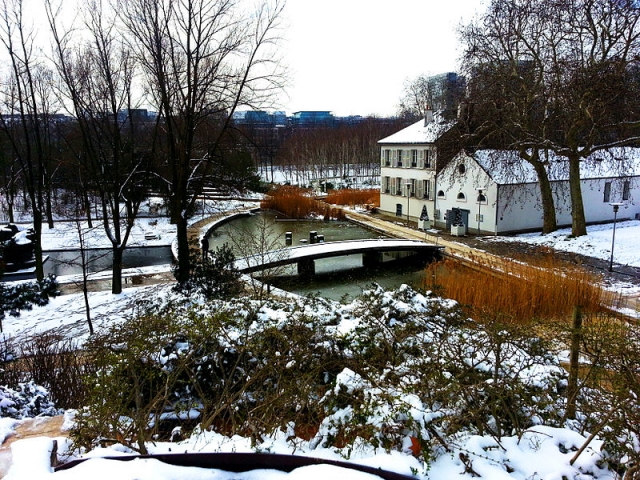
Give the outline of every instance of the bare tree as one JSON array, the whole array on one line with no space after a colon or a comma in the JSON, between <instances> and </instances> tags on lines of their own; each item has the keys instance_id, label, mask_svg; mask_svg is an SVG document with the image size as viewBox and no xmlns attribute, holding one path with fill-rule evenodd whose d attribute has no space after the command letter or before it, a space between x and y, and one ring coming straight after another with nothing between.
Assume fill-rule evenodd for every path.
<instances>
[{"instance_id":1,"label":"bare tree","mask_svg":"<svg viewBox=\"0 0 640 480\"><path fill-rule=\"evenodd\" d=\"M52 116L55 107L51 104L52 77L51 72L37 55L34 31L26 25L23 0L1 0L0 5L0 41L8 56L10 72L8 79L4 86L4 112L0 117L0 125L11 145L11 153L17 159L22 171L23 189L28 197L33 218L35 236L34 249L36 264L36 277L40 280L44 278L41 238L43 221L45 213L49 212L49 227L53 227L50 204L50 177L52 173L47 142L51 140Z\"/></svg>"},{"instance_id":2,"label":"bare tree","mask_svg":"<svg viewBox=\"0 0 640 480\"><path fill-rule=\"evenodd\" d=\"M73 107L81 140L80 148L76 152L86 175L93 179L92 185L99 197L104 230L111 244L112 258L112 293L122 293L122 263L123 255L141 203L146 193L141 171L144 158L134 147L135 125L135 116L132 112L132 89L135 66L134 57L115 28L114 20L106 14L101 0L93 0L84 6L86 39L73 45L71 32L61 33L57 24L58 12L50 0L46 0L48 18L54 39L55 63L63 85L63 94Z\"/></svg>"},{"instance_id":3,"label":"bare tree","mask_svg":"<svg viewBox=\"0 0 640 480\"><path fill-rule=\"evenodd\" d=\"M272 96L281 86L280 69L272 48L277 40L277 22L283 7L279 0L272 3L262 2L256 12L242 12L243 2L231 0L118 0L117 9L146 76L149 87L149 100L160 112L160 133L165 142L166 182L169 199L168 204L171 217L177 228L178 253L177 280L184 281L188 278L190 266L187 230L189 216L215 159L217 148L230 124L231 118L238 105L258 105L270 100ZM206 142L198 142L198 131L207 121L217 129L209 128L210 135Z\"/></svg>"},{"instance_id":4,"label":"bare tree","mask_svg":"<svg viewBox=\"0 0 640 480\"><path fill-rule=\"evenodd\" d=\"M422 74L413 79L406 79L403 86L403 91L398 108L398 116L412 120L424 118L428 110L438 111L448 120L455 118L460 100L464 97L465 83L464 78L453 72L436 75L430 75Z\"/></svg>"},{"instance_id":5,"label":"bare tree","mask_svg":"<svg viewBox=\"0 0 640 480\"><path fill-rule=\"evenodd\" d=\"M537 174L543 213L543 234L557 230L556 211L552 189L547 170L548 165L547 156L541 150L541 139L545 138L547 126L542 121L548 98L543 72L542 57L531 51L529 45L538 45L544 42L542 24L536 16L537 11L531 3L495 2L478 23L467 26L460 34L466 47L463 59L464 68L469 78L468 103L473 106L471 125L466 125L473 133L471 143L486 147L511 149L517 151L522 159L531 165ZM492 163L510 162L511 156L492 155ZM519 171L513 170L513 177L517 177Z\"/></svg>"},{"instance_id":6,"label":"bare tree","mask_svg":"<svg viewBox=\"0 0 640 480\"><path fill-rule=\"evenodd\" d=\"M484 16L463 30L462 37L466 46L467 70L493 68L510 72L510 78L503 77L500 87L509 86L502 108L494 109L495 116L505 114L503 119L512 148L535 153L547 149L567 158L572 209L572 235L577 236L587 234L581 188L580 165L596 152L637 142L640 111L637 99L638 70L640 55L640 6L629 0L538 0L534 2L522 0L493 0Z\"/></svg>"}]
</instances>

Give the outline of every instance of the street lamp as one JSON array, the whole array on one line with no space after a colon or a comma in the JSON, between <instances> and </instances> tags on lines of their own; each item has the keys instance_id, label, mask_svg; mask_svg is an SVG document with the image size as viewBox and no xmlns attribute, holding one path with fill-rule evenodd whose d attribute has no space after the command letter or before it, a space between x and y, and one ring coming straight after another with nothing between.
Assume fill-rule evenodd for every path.
<instances>
[{"instance_id":1,"label":"street lamp","mask_svg":"<svg viewBox=\"0 0 640 480\"><path fill-rule=\"evenodd\" d=\"M613 229L612 240L611 254L609 266L609 272L612 272L613 264L614 252L615 238L616 226L617 214L620 206L624 205L624 203L611 203L609 204L613 207L614 217Z\"/></svg>"},{"instance_id":2,"label":"street lamp","mask_svg":"<svg viewBox=\"0 0 640 480\"><path fill-rule=\"evenodd\" d=\"M410 182L405 183L407 190L407 229L409 226L409 208L411 192L412 183Z\"/></svg>"},{"instance_id":3,"label":"street lamp","mask_svg":"<svg viewBox=\"0 0 640 480\"><path fill-rule=\"evenodd\" d=\"M481 205L483 201L487 198L483 195L483 190L479 188L480 189L477 189L478 193L477 200L478 205L477 226L477 234L480 235L481 210Z\"/></svg>"}]
</instances>

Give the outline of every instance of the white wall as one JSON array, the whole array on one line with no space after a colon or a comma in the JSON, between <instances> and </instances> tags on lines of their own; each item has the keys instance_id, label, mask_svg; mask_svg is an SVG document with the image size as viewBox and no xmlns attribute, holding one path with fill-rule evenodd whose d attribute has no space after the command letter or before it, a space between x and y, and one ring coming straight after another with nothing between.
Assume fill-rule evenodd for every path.
<instances>
[{"instance_id":1,"label":"white wall","mask_svg":"<svg viewBox=\"0 0 640 480\"><path fill-rule=\"evenodd\" d=\"M396 214L396 204L402 205L402 220L406 220L408 207L410 219L413 222L418 220L422 211L423 205L427 205L429 217L433 220L433 206L435 175L435 147L431 145L403 144L405 145L386 145L381 147L381 185L380 208L382 212L392 216ZM424 198L423 180L429 181L430 197ZM429 151L431 166L424 169L425 155L425 150ZM413 183L412 195L408 200L406 183ZM412 167L412 150L417 150L416 167ZM398 166L398 150L402 150L402 167ZM390 178L389 187L390 193L386 193L385 176ZM385 150L390 150L389 161L390 165L386 164ZM398 180L400 178L400 189L401 195L396 195Z\"/></svg>"},{"instance_id":2,"label":"white wall","mask_svg":"<svg viewBox=\"0 0 640 480\"><path fill-rule=\"evenodd\" d=\"M440 174L437 179L436 194L440 189L446 193L444 198L436 197L436 209L440 211L438 226L444 226L443 216L446 210L456 207L470 211L468 228L470 233L475 233L477 229L476 215L478 212L477 189L482 188L488 202L479 205L483 220L480 224L481 233L505 233L541 229L543 222L542 204L540 200L539 184L533 183L506 185L496 185L479 165L465 154L459 154ZM634 218L640 211L640 177L617 179L586 179L581 182L586 221L592 223L612 221L614 214L610 202L623 202L623 186L625 181L629 182L628 198L618 212L618 218ZM559 226L571 225L571 204L568 180L552 182L557 222ZM606 182L611 182L611 192L608 202L604 197L605 186ZM465 167L465 172L460 174L459 167L462 163ZM467 199L461 200L456 197L462 192Z\"/></svg>"},{"instance_id":3,"label":"white wall","mask_svg":"<svg viewBox=\"0 0 640 480\"><path fill-rule=\"evenodd\" d=\"M436 223L440 228L445 226L444 216L447 210L458 208L469 211L468 233L476 233L478 228L478 210L480 211L481 219L479 224L481 233L495 233L497 188L483 169L472 159L462 152L454 158L440 173L436 182L436 192L435 207L440 213ZM478 203L478 189L482 189L485 201ZM437 196L439 191L444 192L444 196ZM464 174L460 169L460 165L464 165ZM458 198L462 194L465 198Z\"/></svg>"}]
</instances>

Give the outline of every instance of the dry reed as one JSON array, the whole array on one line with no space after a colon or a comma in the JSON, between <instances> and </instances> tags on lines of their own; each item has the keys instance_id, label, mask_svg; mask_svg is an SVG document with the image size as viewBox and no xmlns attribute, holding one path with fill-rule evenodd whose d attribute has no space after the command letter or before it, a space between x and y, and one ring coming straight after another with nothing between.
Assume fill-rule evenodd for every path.
<instances>
[{"instance_id":1,"label":"dry reed","mask_svg":"<svg viewBox=\"0 0 640 480\"><path fill-rule=\"evenodd\" d=\"M326 220L333 219L341 220L345 218L344 214L341 209L332 207L325 203L316 200L312 198L310 190L292 186L280 186L271 191L265 200L261 203L261 207L265 209L275 210L290 218L300 219L309 218L316 218L320 217Z\"/></svg>"},{"instance_id":2,"label":"dry reed","mask_svg":"<svg viewBox=\"0 0 640 480\"><path fill-rule=\"evenodd\" d=\"M600 278L579 266L560 261L552 255L542 255L535 261L535 265L507 259L490 260L485 257L470 258L474 266L467 266L451 260L428 265L425 288L434 289L444 296L454 299L467 308L469 314L479 319L486 318L498 318L519 323L534 320L553 320L566 318L571 315L574 306L581 306L586 312L600 312L613 305L619 300L619 295L605 290L600 286Z\"/></svg>"},{"instance_id":3,"label":"dry reed","mask_svg":"<svg viewBox=\"0 0 640 480\"><path fill-rule=\"evenodd\" d=\"M330 190L326 198L326 202L330 204L345 205L352 207L359 205L368 205L374 207L380 207L380 189L365 189L361 190L355 189L342 189L340 190Z\"/></svg>"}]
</instances>

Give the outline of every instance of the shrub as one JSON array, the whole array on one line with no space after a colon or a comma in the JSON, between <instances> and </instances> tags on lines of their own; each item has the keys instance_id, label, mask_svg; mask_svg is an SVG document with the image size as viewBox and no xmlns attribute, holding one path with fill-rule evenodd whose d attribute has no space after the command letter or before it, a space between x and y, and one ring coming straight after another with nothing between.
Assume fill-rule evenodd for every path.
<instances>
[{"instance_id":1,"label":"shrub","mask_svg":"<svg viewBox=\"0 0 640 480\"><path fill-rule=\"evenodd\" d=\"M86 391L81 377L91 370L91 364L86 362L86 358L73 340L66 339L61 335L49 333L39 333L32 336L27 340L19 343L8 337L3 338L0 363L0 384L16 389L22 384L32 383L46 389L47 397L60 408L78 408L84 404Z\"/></svg>"},{"instance_id":2,"label":"shrub","mask_svg":"<svg viewBox=\"0 0 640 480\"><path fill-rule=\"evenodd\" d=\"M29 417L58 415L61 411L54 407L54 403L50 399L48 391L43 387L30 382L19 383L15 390L6 386L0 386L0 416L18 419Z\"/></svg>"},{"instance_id":3,"label":"shrub","mask_svg":"<svg viewBox=\"0 0 640 480\"><path fill-rule=\"evenodd\" d=\"M5 317L6 312L13 316L20 316L20 310L28 310L32 309L33 305L42 306L47 304L50 297L55 297L58 293L58 285L54 275L50 275L42 280L38 280L34 282L11 284L0 283L0 331L2 331L2 321Z\"/></svg>"},{"instance_id":4,"label":"shrub","mask_svg":"<svg viewBox=\"0 0 640 480\"><path fill-rule=\"evenodd\" d=\"M337 349L328 347L323 321L305 316L297 306L290 311L289 321L283 324L265 319L258 321L260 313L250 302L227 308L222 303L214 306L215 313L202 314L193 309L147 313L89 339L87 349L97 369L96 373L85 378L90 391L87 411L79 417L74 436L79 444L89 448L97 442L121 442L141 452L146 452L145 442L153 438L166 438L177 423L189 430L198 422L204 428L214 427L219 431L230 434L239 433L259 437L296 419L306 425L319 419L312 400L321 394L332 364L338 362Z\"/></svg>"},{"instance_id":5,"label":"shrub","mask_svg":"<svg viewBox=\"0 0 640 480\"><path fill-rule=\"evenodd\" d=\"M221 433L249 435L257 442L275 430L292 431L300 437L313 438L312 445L347 447L357 440L385 449L403 449L416 442L425 460L441 449L450 449L463 433L499 435L524 432L530 426L542 423L557 425L564 413L562 392L567 376L550 354L547 343L530 335L530 330L496 322L481 325L464 317L457 303L414 291L406 286L390 293L374 286L351 304L339 306L320 299L217 302L152 310L91 338L86 347L98 370L86 378L90 393L86 415L79 415L75 439L84 446L100 441L118 441L144 453L146 440L168 438L173 426L212 428Z\"/></svg>"},{"instance_id":6,"label":"shrub","mask_svg":"<svg viewBox=\"0 0 640 480\"><path fill-rule=\"evenodd\" d=\"M240 280L240 274L234 266L235 257L230 247L225 243L213 252L206 252L206 256L195 252L191 253L190 259L192 267L190 276L186 281L176 284L175 290L186 296L200 294L206 299L226 299L233 298L244 289Z\"/></svg>"}]
</instances>

